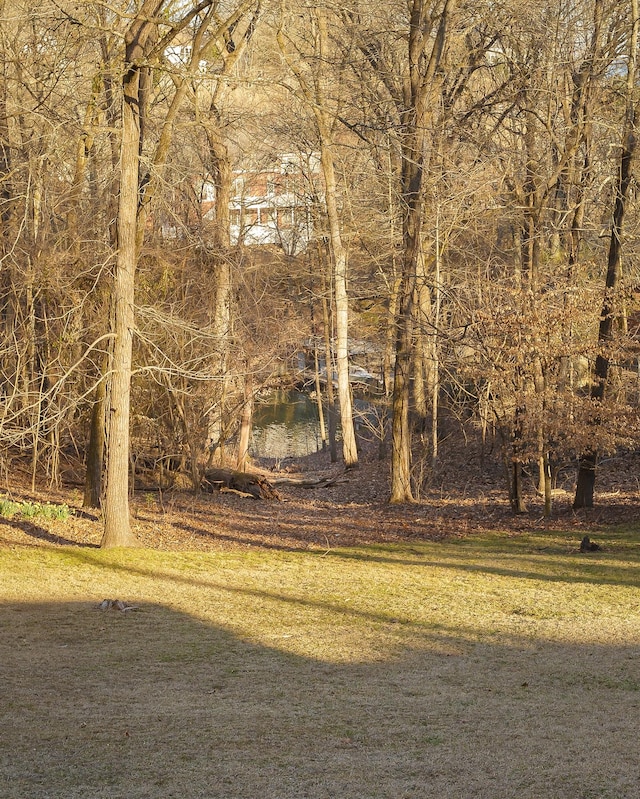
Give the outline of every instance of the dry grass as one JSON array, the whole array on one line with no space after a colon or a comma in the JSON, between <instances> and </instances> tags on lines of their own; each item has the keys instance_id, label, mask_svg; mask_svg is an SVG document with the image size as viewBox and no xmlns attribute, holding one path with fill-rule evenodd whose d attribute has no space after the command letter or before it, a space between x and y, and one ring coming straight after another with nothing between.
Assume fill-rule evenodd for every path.
<instances>
[{"instance_id":1,"label":"dry grass","mask_svg":"<svg viewBox=\"0 0 640 799\"><path fill-rule=\"evenodd\" d=\"M210 799L395 799L425 797L507 799L637 798L640 782L640 622L639 553L632 531L609 531L603 552L580 556L574 540L557 533L473 537L456 541L381 545L323 552L291 552L259 549L200 553L149 551L107 552L85 547L0 549L0 638L3 700L0 706L0 795L5 799L152 799L206 797ZM97 604L107 596L142 606L138 612L99 611Z\"/></svg>"}]
</instances>

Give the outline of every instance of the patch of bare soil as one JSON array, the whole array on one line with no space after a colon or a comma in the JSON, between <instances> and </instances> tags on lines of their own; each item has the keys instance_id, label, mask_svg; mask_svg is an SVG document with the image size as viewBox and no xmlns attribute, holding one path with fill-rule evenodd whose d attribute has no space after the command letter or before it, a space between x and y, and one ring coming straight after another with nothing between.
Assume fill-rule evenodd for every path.
<instances>
[{"instance_id":1,"label":"patch of bare soil","mask_svg":"<svg viewBox=\"0 0 640 799\"><path fill-rule=\"evenodd\" d=\"M565 469L554 495L553 517L544 519L542 498L535 492L535 474L528 479L527 513L516 517L510 512L503 469L493 460L482 461L473 448L459 446L458 451L449 450L442 467L426 480L419 501L410 505L389 505L389 464L364 454L359 468L347 471L341 463L331 464L328 452L277 464L263 461L251 467L274 483L281 499L267 501L248 498L232 493L195 494L185 490L137 491L132 499L133 528L141 546L158 549L207 551L235 547L263 547L285 549L325 549L369 543L416 540L436 540L490 531L575 530L577 546L584 533L605 526L637 521L640 516L639 488L640 452L604 461L598 474L596 508L576 513L571 510L575 469ZM56 490L41 486L35 493L24 487L30 482L15 469L3 492L14 499L68 504L73 513L67 520L0 518L0 546L70 545L98 546L103 533L99 511L82 509L82 492L77 486L78 473L66 472L65 486ZM323 482L313 488L295 484L300 482Z\"/></svg>"}]
</instances>

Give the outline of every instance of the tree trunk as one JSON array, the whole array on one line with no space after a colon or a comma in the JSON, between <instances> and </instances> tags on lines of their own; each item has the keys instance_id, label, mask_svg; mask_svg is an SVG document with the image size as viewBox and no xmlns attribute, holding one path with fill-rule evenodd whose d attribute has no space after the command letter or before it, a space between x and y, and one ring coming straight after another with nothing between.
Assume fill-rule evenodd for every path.
<instances>
[{"instance_id":1,"label":"tree trunk","mask_svg":"<svg viewBox=\"0 0 640 799\"><path fill-rule=\"evenodd\" d=\"M105 503L105 527L101 547L132 546L136 542L130 526L129 503L129 424L132 341L134 322L134 294L137 251L136 247L140 136L138 102L139 70L131 64L125 77L122 130L120 196L117 222L118 250L113 290L114 298L114 345L110 397L106 496Z\"/></svg>"},{"instance_id":2,"label":"tree trunk","mask_svg":"<svg viewBox=\"0 0 640 799\"><path fill-rule=\"evenodd\" d=\"M596 476L597 460L597 454L594 452L584 454L580 457L578 476L575 495L573 505L573 509L588 508L593 507Z\"/></svg>"},{"instance_id":3,"label":"tree trunk","mask_svg":"<svg viewBox=\"0 0 640 799\"><path fill-rule=\"evenodd\" d=\"M314 347L314 373L315 383L316 401L318 413L320 433L323 451L326 449L327 439L323 405L322 390L319 369L318 349L317 344Z\"/></svg>"},{"instance_id":4,"label":"tree trunk","mask_svg":"<svg viewBox=\"0 0 640 799\"><path fill-rule=\"evenodd\" d=\"M627 105L610 237L604 298L600 318L598 340L601 348L596 358L591 394L592 401L598 405L604 401L610 370L610 361L606 347L613 337L616 322L620 315L620 302L617 296L622 284L622 235L629 188L632 178L632 170L637 141L636 132L636 121L638 108L635 102L636 66L636 56L640 19L638 11L638 0L631 0L632 20L627 81ZM573 505L574 509L593 507L598 453L596 448L583 452L579 462L576 491Z\"/></svg>"},{"instance_id":5,"label":"tree trunk","mask_svg":"<svg viewBox=\"0 0 640 799\"><path fill-rule=\"evenodd\" d=\"M216 124L209 123L206 127L206 133L209 150L212 177L215 189L215 214L214 247L225 257L230 247L230 208L232 196L232 172L228 149L224 141L218 123L218 110L212 107L209 113L214 117Z\"/></svg>"},{"instance_id":6,"label":"tree trunk","mask_svg":"<svg viewBox=\"0 0 640 799\"><path fill-rule=\"evenodd\" d=\"M316 48L316 70L310 81L288 53L282 28L278 29L277 38L282 53L297 79L305 99L315 118L320 146L320 158L325 187L325 207L329 230L329 242L333 265L333 278L335 302L336 346L336 365L338 377L338 395L342 431L343 455L347 468L358 467L358 455L353 420L353 412L349 376L348 331L347 255L341 232L333 149L332 119L325 95L324 65L329 56L329 39L324 7L314 5L313 12L317 26Z\"/></svg>"},{"instance_id":7,"label":"tree trunk","mask_svg":"<svg viewBox=\"0 0 640 799\"><path fill-rule=\"evenodd\" d=\"M383 357L382 376L385 396L390 397L393 392L393 374L395 367L395 344L397 336L397 328L396 326L398 314L399 294L401 286L401 277L396 275L395 262L394 258L393 273L393 281L391 287L389 299L389 303L386 316L387 320L386 324L385 345Z\"/></svg>"},{"instance_id":8,"label":"tree trunk","mask_svg":"<svg viewBox=\"0 0 640 799\"><path fill-rule=\"evenodd\" d=\"M413 0L410 4L410 19L407 80L405 90L403 115L404 137L402 150L403 234L403 258L400 293L393 394L391 503L413 502L411 483L411 431L409 414L411 353L414 329L414 301L419 260L423 256L422 231L426 189L425 170L427 166L427 138L442 78L440 68L449 37L449 25L456 6L456 0L446 0L439 20L437 32L433 40L425 35L428 8L426 0ZM426 52L430 45L432 49L427 58Z\"/></svg>"},{"instance_id":9,"label":"tree trunk","mask_svg":"<svg viewBox=\"0 0 640 799\"><path fill-rule=\"evenodd\" d=\"M102 483L105 441L106 433L105 427L106 419L106 389L105 380L101 379L95 389L91 417L89 444L87 449L85 483L84 490L83 507L96 508L101 507L102 493Z\"/></svg>"},{"instance_id":10,"label":"tree trunk","mask_svg":"<svg viewBox=\"0 0 640 799\"><path fill-rule=\"evenodd\" d=\"M232 283L231 263L228 251L213 259L215 288L215 294L212 324L215 350L213 354L216 360L214 367L216 375L219 379L216 384L217 390L208 422L208 433L209 465L217 462L222 464L224 457L223 449L225 404L228 391L229 380L228 371L229 345L231 334L231 321Z\"/></svg>"},{"instance_id":11,"label":"tree trunk","mask_svg":"<svg viewBox=\"0 0 640 799\"><path fill-rule=\"evenodd\" d=\"M251 432L253 413L254 399L251 373L247 372L245 376L244 393L244 403L242 411L238 447L237 470L242 472L246 471L248 454Z\"/></svg>"},{"instance_id":12,"label":"tree trunk","mask_svg":"<svg viewBox=\"0 0 640 799\"><path fill-rule=\"evenodd\" d=\"M526 512L526 506L523 497L522 474L522 463L513 459L511 466L512 466L511 479L511 488L510 493L512 510L516 514L521 514Z\"/></svg>"},{"instance_id":13,"label":"tree trunk","mask_svg":"<svg viewBox=\"0 0 640 799\"><path fill-rule=\"evenodd\" d=\"M392 405L392 466L390 503L413 502L413 494L411 486L411 434L409 420L410 377L412 330L412 303L413 291L403 289L399 313Z\"/></svg>"},{"instance_id":14,"label":"tree trunk","mask_svg":"<svg viewBox=\"0 0 640 799\"><path fill-rule=\"evenodd\" d=\"M432 469L436 469L439 453L438 421L439 415L440 378L439 337L441 302L441 270L440 247L439 212L436 218L435 265L434 298L433 319L432 346L431 379L430 383L431 395L431 460Z\"/></svg>"},{"instance_id":15,"label":"tree trunk","mask_svg":"<svg viewBox=\"0 0 640 799\"><path fill-rule=\"evenodd\" d=\"M125 73L123 81L122 130L120 170L120 192L117 222L118 250L113 288L114 308L113 332L114 336L108 431L107 464L107 481L105 501L105 525L101 547L134 546L137 541L131 530L129 508L129 425L135 282L138 250L138 212L141 138L140 119L140 86L141 68L139 63L156 26L148 20L155 17L162 5L162 0L145 0L139 15L133 21L126 35Z\"/></svg>"},{"instance_id":16,"label":"tree trunk","mask_svg":"<svg viewBox=\"0 0 640 799\"><path fill-rule=\"evenodd\" d=\"M346 274L347 270L346 254L342 251L336 251L334 246L334 267L335 271L334 280L336 304L336 358L338 381L338 394L342 435L342 442L343 456L347 468L353 468L358 466L358 455L353 420L353 412L349 374L348 333L348 302Z\"/></svg>"},{"instance_id":17,"label":"tree trunk","mask_svg":"<svg viewBox=\"0 0 640 799\"><path fill-rule=\"evenodd\" d=\"M342 238L337 200L337 187L329 123L327 119L321 80L316 83L317 105L313 106L320 136L321 164L325 185L325 203L329 227L331 251L333 257L336 335L336 361L338 381L338 396L340 411L343 457L347 468L358 467L358 455L353 420L353 413L349 373L348 326L347 257ZM316 9L320 37L320 59L326 56L328 41L325 17L321 10Z\"/></svg>"},{"instance_id":18,"label":"tree trunk","mask_svg":"<svg viewBox=\"0 0 640 799\"><path fill-rule=\"evenodd\" d=\"M330 450L330 459L332 463L337 463L337 449L336 436L337 430L335 402L333 386L333 360L331 342L331 322L329 305L326 294L326 281L323 276L322 306L323 312L323 326L325 349L325 364L327 392L329 446ZM323 269L322 274L326 274Z\"/></svg>"}]
</instances>

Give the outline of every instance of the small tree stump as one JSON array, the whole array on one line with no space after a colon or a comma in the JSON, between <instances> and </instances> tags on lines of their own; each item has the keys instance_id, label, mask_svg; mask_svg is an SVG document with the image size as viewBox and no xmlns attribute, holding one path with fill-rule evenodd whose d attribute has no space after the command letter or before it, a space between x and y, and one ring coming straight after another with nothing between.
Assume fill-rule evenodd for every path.
<instances>
[{"instance_id":1,"label":"small tree stump","mask_svg":"<svg viewBox=\"0 0 640 799\"><path fill-rule=\"evenodd\" d=\"M600 545L591 541L588 535L585 535L582 540L580 546L580 552L586 553L587 552L599 551L601 549Z\"/></svg>"}]
</instances>

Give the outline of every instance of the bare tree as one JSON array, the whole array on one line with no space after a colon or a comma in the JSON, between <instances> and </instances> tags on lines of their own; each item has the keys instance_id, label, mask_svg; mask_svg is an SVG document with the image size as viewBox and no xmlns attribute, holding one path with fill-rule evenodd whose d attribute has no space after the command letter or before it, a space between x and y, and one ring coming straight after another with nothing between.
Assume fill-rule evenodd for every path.
<instances>
[{"instance_id":1,"label":"bare tree","mask_svg":"<svg viewBox=\"0 0 640 799\"><path fill-rule=\"evenodd\" d=\"M637 124L640 102L637 98L637 54L640 19L637 0L629 0L630 16L629 21L625 109L615 182L614 203L610 230L604 295L598 329L598 350L595 362L591 399L597 406L601 406L605 397L610 374L611 362L610 349L617 323L622 315L621 291L623 278L622 263L623 228L637 147ZM580 459L575 497L573 505L575 509L593 506L598 453L595 448L591 447L583 451ZM601 419L596 417L596 424L607 424Z\"/></svg>"},{"instance_id":2,"label":"bare tree","mask_svg":"<svg viewBox=\"0 0 640 799\"><path fill-rule=\"evenodd\" d=\"M414 306L417 273L423 245L422 230L425 208L428 135L434 110L437 106L443 78L441 67L449 43L456 4L455 0L446 0L440 13L434 17L433 10L425 0L413 0L410 7L407 70L403 108L404 134L402 150L402 180L404 207L403 222L403 257L394 379L393 403L391 501L395 503L413 501L411 481L411 427L409 418L411 353L413 336ZM426 33L435 27L433 38Z\"/></svg>"},{"instance_id":3,"label":"bare tree","mask_svg":"<svg viewBox=\"0 0 640 799\"><path fill-rule=\"evenodd\" d=\"M347 286L347 273L348 257L342 234L338 201L338 189L335 166L334 143L335 111L332 111L326 95L327 79L325 72L331 57L327 24L327 9L317 4L312 11L314 26L313 52L307 54L306 59L294 58L291 52L291 38L285 35L283 19L277 33L281 51L295 76L307 106L311 109L317 128L320 145L320 156L324 182L324 200L329 231L330 254L332 258L335 305L336 343L336 358L343 455L347 469L358 466L358 455L354 429L349 369L348 335L349 331L349 304Z\"/></svg>"},{"instance_id":4,"label":"bare tree","mask_svg":"<svg viewBox=\"0 0 640 799\"><path fill-rule=\"evenodd\" d=\"M118 249L113 294L115 339L111 371L108 429L107 485L105 503L105 529L102 546L126 546L134 542L130 526L128 506L129 430L132 353L134 318L135 275L138 256L144 237L149 204L155 190L159 172L166 162L176 117L188 90L188 76L199 68L201 56L209 40L206 35L210 25L214 24L218 35L224 30L228 30L244 8L236 9L222 22L216 20L217 5L211 0L204 0L169 23L160 15L165 0L146 0L134 15L125 33L120 182L118 217ZM151 71L168 46L180 34L189 33L191 51L186 73L175 75L175 90L161 121L160 132L150 158L151 168L145 172L141 169L141 156L144 146L148 96L151 89Z\"/></svg>"}]
</instances>

